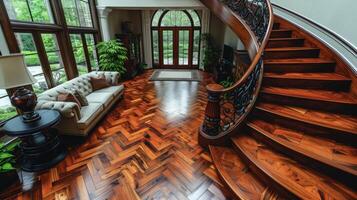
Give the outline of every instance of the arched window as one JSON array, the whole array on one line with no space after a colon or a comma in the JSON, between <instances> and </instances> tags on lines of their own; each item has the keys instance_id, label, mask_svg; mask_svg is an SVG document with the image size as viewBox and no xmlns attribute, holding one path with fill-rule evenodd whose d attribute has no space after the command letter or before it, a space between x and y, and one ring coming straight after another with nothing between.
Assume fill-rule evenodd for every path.
<instances>
[{"instance_id":1,"label":"arched window","mask_svg":"<svg viewBox=\"0 0 357 200\"><path fill-rule=\"evenodd\" d=\"M200 45L201 23L198 13L194 10L157 10L152 19L152 36L153 58L154 67L171 68L198 68L199 62Z\"/></svg>"}]
</instances>

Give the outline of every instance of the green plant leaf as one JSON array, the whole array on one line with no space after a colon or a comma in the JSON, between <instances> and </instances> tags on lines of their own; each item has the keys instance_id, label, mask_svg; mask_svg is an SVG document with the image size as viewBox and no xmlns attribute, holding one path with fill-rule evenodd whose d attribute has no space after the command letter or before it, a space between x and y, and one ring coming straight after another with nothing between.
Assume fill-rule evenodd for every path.
<instances>
[{"instance_id":1,"label":"green plant leaf","mask_svg":"<svg viewBox=\"0 0 357 200\"><path fill-rule=\"evenodd\" d=\"M17 148L20 144L22 142L18 139L16 140L15 140L10 143L5 147L7 151L14 151L16 147Z\"/></svg>"},{"instance_id":2,"label":"green plant leaf","mask_svg":"<svg viewBox=\"0 0 357 200\"><path fill-rule=\"evenodd\" d=\"M0 152L0 160L10 158L15 156L9 153L4 152Z\"/></svg>"},{"instance_id":3,"label":"green plant leaf","mask_svg":"<svg viewBox=\"0 0 357 200\"><path fill-rule=\"evenodd\" d=\"M2 165L1 168L0 172L4 172L8 171L15 170L15 169L12 165L11 163L6 163Z\"/></svg>"}]
</instances>

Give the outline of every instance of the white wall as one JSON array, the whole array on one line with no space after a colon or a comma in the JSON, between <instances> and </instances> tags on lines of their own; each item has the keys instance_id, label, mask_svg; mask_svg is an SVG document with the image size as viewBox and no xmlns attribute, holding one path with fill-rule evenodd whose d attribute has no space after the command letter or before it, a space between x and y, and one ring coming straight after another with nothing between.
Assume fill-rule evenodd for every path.
<instances>
[{"instance_id":1,"label":"white wall","mask_svg":"<svg viewBox=\"0 0 357 200\"><path fill-rule=\"evenodd\" d=\"M98 6L101 7L105 7L126 8L176 8L181 7L190 8L200 8L204 7L202 3L198 0L98 0Z\"/></svg>"},{"instance_id":2,"label":"white wall","mask_svg":"<svg viewBox=\"0 0 357 200\"><path fill-rule=\"evenodd\" d=\"M139 10L127 10L113 9L109 14L108 16L108 20L110 37L111 39L115 39L115 34L117 34L122 33L121 28L122 22L128 21L132 22L131 27L132 28L132 32L136 34L140 34L142 33L141 28L142 30L141 17L141 11Z\"/></svg>"},{"instance_id":3,"label":"white wall","mask_svg":"<svg viewBox=\"0 0 357 200\"><path fill-rule=\"evenodd\" d=\"M238 41L239 39L235 33L227 26L226 25L224 36L224 44L229 46L233 48L233 49L237 49L238 48L237 44L238 46Z\"/></svg>"},{"instance_id":4,"label":"white wall","mask_svg":"<svg viewBox=\"0 0 357 200\"><path fill-rule=\"evenodd\" d=\"M271 0L271 2L289 10L293 11L330 30L343 38L357 49L357 0L292 0Z\"/></svg>"},{"instance_id":5,"label":"white wall","mask_svg":"<svg viewBox=\"0 0 357 200\"><path fill-rule=\"evenodd\" d=\"M0 50L2 54L2 55L6 55L9 54L9 50L4 36L3 33L1 26L0 27Z\"/></svg>"}]
</instances>

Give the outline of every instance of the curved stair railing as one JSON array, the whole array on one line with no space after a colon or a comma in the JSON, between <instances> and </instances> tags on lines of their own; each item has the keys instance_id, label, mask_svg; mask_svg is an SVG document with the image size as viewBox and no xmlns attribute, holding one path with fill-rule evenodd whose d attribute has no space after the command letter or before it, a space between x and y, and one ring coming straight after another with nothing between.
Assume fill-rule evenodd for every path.
<instances>
[{"instance_id":1,"label":"curved stair railing","mask_svg":"<svg viewBox=\"0 0 357 200\"><path fill-rule=\"evenodd\" d=\"M234 132L244 120L253 107L259 92L263 75L263 60L262 58L265 46L266 46L273 26L273 13L271 4L269 0L201 0L202 3L211 10L211 12L217 16L234 31L244 44L252 61L248 69L244 74L241 79L232 86L228 88L224 88L218 84L211 84L207 85L208 97L204 120L200 130L199 139L200 144L204 146L213 143L218 143L225 140L230 134Z\"/></svg>"}]
</instances>

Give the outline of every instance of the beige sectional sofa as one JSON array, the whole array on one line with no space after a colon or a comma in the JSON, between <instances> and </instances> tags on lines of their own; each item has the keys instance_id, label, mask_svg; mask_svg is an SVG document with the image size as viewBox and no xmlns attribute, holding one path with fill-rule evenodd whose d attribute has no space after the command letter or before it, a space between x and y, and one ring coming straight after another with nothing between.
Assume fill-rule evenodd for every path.
<instances>
[{"instance_id":1,"label":"beige sectional sofa","mask_svg":"<svg viewBox=\"0 0 357 200\"><path fill-rule=\"evenodd\" d=\"M61 134L81 136L86 136L97 123L123 95L124 89L124 85L118 85L119 76L120 76L118 72L107 72L95 71L78 77L58 86L44 92L38 96L38 103L35 109L51 109L58 110L62 116L61 122L56 127ZM78 90L84 94L89 102L89 106L84 106L80 109L76 103L70 102L63 102L57 101L57 96L61 93L72 90L73 89ZM113 86L99 90L93 91L90 81L90 76L98 76L104 74L107 80L111 82Z\"/></svg>"}]
</instances>

